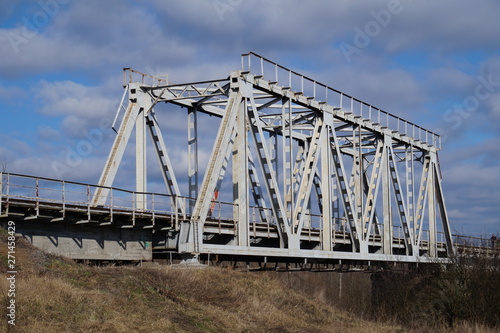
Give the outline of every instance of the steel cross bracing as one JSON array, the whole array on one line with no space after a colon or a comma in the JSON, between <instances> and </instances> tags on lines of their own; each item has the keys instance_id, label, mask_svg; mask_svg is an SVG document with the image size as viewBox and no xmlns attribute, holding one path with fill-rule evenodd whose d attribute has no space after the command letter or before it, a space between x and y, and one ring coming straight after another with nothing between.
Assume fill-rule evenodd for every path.
<instances>
[{"instance_id":1,"label":"steel cross bracing","mask_svg":"<svg viewBox=\"0 0 500 333\"><path fill-rule=\"evenodd\" d=\"M116 137L93 198L94 205L103 205L109 200L106 188L112 185L127 144L134 128L136 136L137 208L148 209L140 193L146 191L146 132L149 132L169 196L181 196L178 180L174 174L167 146L163 140L154 109L160 103L170 103L187 109L187 151L189 162L187 175L190 199L176 208L187 217L181 224L177 234L177 251L187 253L208 253L329 259L348 259L394 261L429 261L453 255L453 244L442 190L437 153L440 148L439 136L418 126L285 68L253 53L242 55L243 70L234 71L225 79L189 83L148 85L130 80L126 82L124 96L115 120L122 118ZM221 119L206 168L199 165L198 143L206 139L199 136L198 113L204 113ZM219 232L214 233L211 226L216 219L214 208L222 203L216 200L224 182L232 182L231 210L218 218ZM234 230L221 232L221 223L232 223ZM203 180L198 181L204 168Z\"/></svg>"}]
</instances>

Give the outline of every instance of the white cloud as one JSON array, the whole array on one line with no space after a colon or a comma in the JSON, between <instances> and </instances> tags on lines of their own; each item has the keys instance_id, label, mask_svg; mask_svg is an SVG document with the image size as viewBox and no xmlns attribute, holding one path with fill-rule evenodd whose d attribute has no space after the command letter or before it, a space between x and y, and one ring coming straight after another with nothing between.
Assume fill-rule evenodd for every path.
<instances>
[{"instance_id":1,"label":"white cloud","mask_svg":"<svg viewBox=\"0 0 500 333\"><path fill-rule=\"evenodd\" d=\"M5 45L0 50L0 56L3 60L0 64L0 74L11 77L58 71L91 71L96 75L101 77L113 70L124 67L142 65L145 61L178 63L190 58L196 50L179 39L177 31L171 31L165 34L159 29L154 15L138 7L132 7L122 1L107 2L72 2L66 11L61 11L52 17L43 33L28 30L30 38L26 38L26 29L22 23L14 28L0 29L0 44ZM11 44L12 36L17 36Z\"/></svg>"},{"instance_id":2,"label":"white cloud","mask_svg":"<svg viewBox=\"0 0 500 333\"><path fill-rule=\"evenodd\" d=\"M496 31L500 30L499 8L494 0L487 0L471 2L459 2L451 1L428 2L401 1L404 7L403 12L395 19L387 33L383 37L386 51L391 53L412 50L429 50L435 54L468 51L474 48L491 49L496 38Z\"/></svg>"},{"instance_id":3,"label":"white cloud","mask_svg":"<svg viewBox=\"0 0 500 333\"><path fill-rule=\"evenodd\" d=\"M41 106L40 111L41 113L48 116L67 115L83 116L90 117L101 116L111 110L112 101L101 96L99 87L88 87L78 83L68 81L51 83L46 81L42 81L37 89L35 97Z\"/></svg>"},{"instance_id":4,"label":"white cloud","mask_svg":"<svg viewBox=\"0 0 500 333\"><path fill-rule=\"evenodd\" d=\"M38 128L38 135L41 140L56 140L60 139L60 133L52 128L48 126L43 125Z\"/></svg>"},{"instance_id":5,"label":"white cloud","mask_svg":"<svg viewBox=\"0 0 500 333\"><path fill-rule=\"evenodd\" d=\"M492 121L496 124L500 124L500 93L498 94L493 95L489 101L490 109L491 110L490 114ZM497 129L500 129L500 127L497 126Z\"/></svg>"}]
</instances>

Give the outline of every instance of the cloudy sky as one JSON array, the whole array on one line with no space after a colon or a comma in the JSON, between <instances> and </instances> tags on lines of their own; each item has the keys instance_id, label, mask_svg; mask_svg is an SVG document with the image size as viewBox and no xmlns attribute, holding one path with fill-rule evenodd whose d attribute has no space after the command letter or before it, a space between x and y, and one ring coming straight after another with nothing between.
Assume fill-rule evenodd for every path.
<instances>
[{"instance_id":1,"label":"cloudy sky","mask_svg":"<svg viewBox=\"0 0 500 333\"><path fill-rule=\"evenodd\" d=\"M19 0L0 2L0 160L7 171L93 183L97 182L113 138L109 128L122 94L122 67L129 67L154 75L168 73L170 82L185 82L228 77L230 70L240 69L240 54L252 51L443 135L443 148L440 155L446 201L453 233L487 236L500 232L500 49L500 3L496 0L454 1L267 1L217 0L177 1ZM133 173L133 152L127 152L122 180ZM185 162L185 154L174 151L172 155L179 160ZM164 131L175 135L175 120Z\"/></svg>"}]
</instances>

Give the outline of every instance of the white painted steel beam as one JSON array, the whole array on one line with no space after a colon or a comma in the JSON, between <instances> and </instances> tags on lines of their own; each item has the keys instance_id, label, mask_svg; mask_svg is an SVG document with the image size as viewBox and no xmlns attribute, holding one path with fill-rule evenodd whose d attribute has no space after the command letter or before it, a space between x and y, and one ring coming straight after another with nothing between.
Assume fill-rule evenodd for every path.
<instances>
[{"instance_id":1,"label":"white painted steel beam","mask_svg":"<svg viewBox=\"0 0 500 333\"><path fill-rule=\"evenodd\" d=\"M108 199L109 189L112 185L122 159L125 149L140 113L140 107L137 103L137 97L138 85L131 84L125 89L128 89L129 98L128 105L125 110L122 121L107 159L105 165L98 183L99 186L94 193L92 202L96 205L104 205ZM117 114L122 109L122 105L120 105Z\"/></svg>"},{"instance_id":2,"label":"white painted steel beam","mask_svg":"<svg viewBox=\"0 0 500 333\"><path fill-rule=\"evenodd\" d=\"M196 107L189 107L188 110L188 176L188 187L189 185L188 194L188 198L198 198L198 186L199 176L198 169L199 165L198 156L198 120L197 111ZM189 200L189 214L191 214L194 207L195 200Z\"/></svg>"},{"instance_id":3,"label":"white painted steel beam","mask_svg":"<svg viewBox=\"0 0 500 333\"><path fill-rule=\"evenodd\" d=\"M152 109L147 116L146 114L146 122L149 134L152 141L155 153L168 194L175 196L180 196L181 194L173 169L172 163L170 158L155 114ZM181 213L185 213L185 207L182 202L178 208ZM146 147L144 147L144 151L146 151ZM145 174L146 170L144 170Z\"/></svg>"},{"instance_id":4,"label":"white painted steel beam","mask_svg":"<svg viewBox=\"0 0 500 333\"><path fill-rule=\"evenodd\" d=\"M136 138L135 139L136 153L135 151L136 163L136 192L138 192L135 197L135 207L138 209L147 209L145 194L140 194L147 192L147 164L146 166L147 159L146 154L147 150L146 141L146 123L145 110L139 101L140 111L136 120L135 127Z\"/></svg>"}]
</instances>

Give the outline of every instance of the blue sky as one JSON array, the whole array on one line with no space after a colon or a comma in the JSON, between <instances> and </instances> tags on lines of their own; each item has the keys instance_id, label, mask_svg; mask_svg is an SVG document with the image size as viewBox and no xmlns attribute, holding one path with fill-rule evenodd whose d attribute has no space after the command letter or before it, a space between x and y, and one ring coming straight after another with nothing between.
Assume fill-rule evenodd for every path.
<instances>
[{"instance_id":1,"label":"blue sky","mask_svg":"<svg viewBox=\"0 0 500 333\"><path fill-rule=\"evenodd\" d=\"M64 161L92 131L99 130L111 121L122 93L121 83L122 67L130 67L153 75L168 73L170 81L183 82L223 78L240 66L240 53L253 51L390 112L443 135L444 143L440 156L446 200L453 232L486 236L500 232L500 61L500 3L496 0L420 2L407 0L395 1L249 1L227 0L173 1L109 1L42 0L38 1L3 1L0 8L0 161L7 165L8 171L93 183L97 182L113 138L112 131L102 129L103 137L72 167L59 174L51 167L53 161ZM126 156L129 160L123 175L132 174L133 157L131 153ZM182 151L172 151L172 155L186 161ZM172 136L180 119L174 119L170 128Z\"/></svg>"}]
</instances>

